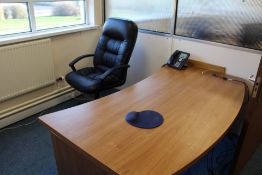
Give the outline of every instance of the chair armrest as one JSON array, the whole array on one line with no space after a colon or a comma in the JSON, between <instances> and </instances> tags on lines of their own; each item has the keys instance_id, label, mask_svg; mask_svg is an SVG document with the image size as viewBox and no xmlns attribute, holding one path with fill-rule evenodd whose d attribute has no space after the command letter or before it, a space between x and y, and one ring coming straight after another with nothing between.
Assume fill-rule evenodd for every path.
<instances>
[{"instance_id":1,"label":"chair armrest","mask_svg":"<svg viewBox=\"0 0 262 175\"><path fill-rule=\"evenodd\" d=\"M102 81L108 76L114 72L115 70L128 68L131 66L129 65L118 65L116 66L111 68L106 71L101 75L99 77Z\"/></svg>"},{"instance_id":2,"label":"chair armrest","mask_svg":"<svg viewBox=\"0 0 262 175\"><path fill-rule=\"evenodd\" d=\"M74 60L69 63L69 65L73 71L76 71L76 68L74 66L77 62L83 59L83 58L90 57L94 56L94 54L84 54L86 55L82 55L74 59Z\"/></svg>"}]
</instances>

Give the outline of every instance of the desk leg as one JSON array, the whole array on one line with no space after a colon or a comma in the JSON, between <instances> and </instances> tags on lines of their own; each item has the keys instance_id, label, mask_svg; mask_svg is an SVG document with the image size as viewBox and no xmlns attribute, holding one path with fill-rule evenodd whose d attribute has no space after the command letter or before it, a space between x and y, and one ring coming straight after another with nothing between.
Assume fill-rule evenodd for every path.
<instances>
[{"instance_id":1,"label":"desk leg","mask_svg":"<svg viewBox=\"0 0 262 175\"><path fill-rule=\"evenodd\" d=\"M55 155L58 172L59 175L106 175L117 174L111 170L103 165L99 162L92 158L87 155L85 155L75 148L62 140L57 136L52 133L51 134L53 145L54 153Z\"/></svg>"}]
</instances>

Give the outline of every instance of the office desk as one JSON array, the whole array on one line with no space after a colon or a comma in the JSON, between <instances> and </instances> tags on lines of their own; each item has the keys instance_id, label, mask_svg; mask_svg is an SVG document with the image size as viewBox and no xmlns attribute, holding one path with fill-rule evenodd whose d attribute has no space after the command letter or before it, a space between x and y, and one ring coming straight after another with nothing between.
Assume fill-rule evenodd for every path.
<instances>
[{"instance_id":1,"label":"office desk","mask_svg":"<svg viewBox=\"0 0 262 175\"><path fill-rule=\"evenodd\" d=\"M244 97L244 85L237 82L226 81L219 78L208 75L202 75L201 70L196 68L190 68L180 71L170 68L162 68L159 72L132 86L109 96L78 106L41 117L40 121L48 127L52 134L52 138L59 174L78 175L122 174L129 175L167 175L179 173L197 160L213 146L228 130L238 114L242 105ZM136 128L130 125L125 121L124 116L131 111L139 111L151 109L160 112L164 117L164 122L160 127L153 129L142 129Z\"/></svg>"}]
</instances>

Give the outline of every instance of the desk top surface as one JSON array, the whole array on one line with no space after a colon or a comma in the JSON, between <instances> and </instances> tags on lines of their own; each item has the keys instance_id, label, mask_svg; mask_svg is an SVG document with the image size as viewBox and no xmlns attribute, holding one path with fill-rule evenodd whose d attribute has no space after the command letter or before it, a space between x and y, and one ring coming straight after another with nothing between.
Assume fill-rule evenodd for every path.
<instances>
[{"instance_id":1,"label":"desk top surface","mask_svg":"<svg viewBox=\"0 0 262 175\"><path fill-rule=\"evenodd\" d=\"M109 96L81 105L61 111L43 116L40 119L52 132L68 143L88 156L91 156L104 165L118 174L139 175L147 174L154 175L167 175L179 173L199 158L211 148L225 133L230 127L239 112L243 102L244 96L244 85L237 82L226 81L209 75L202 75L200 69L194 68L190 68L180 71L169 68L162 68L160 71L140 82L123 90ZM131 126L125 120L125 115L131 111L141 111L144 110L156 110L164 116L164 122L160 127L152 129L142 129Z\"/></svg>"}]
</instances>

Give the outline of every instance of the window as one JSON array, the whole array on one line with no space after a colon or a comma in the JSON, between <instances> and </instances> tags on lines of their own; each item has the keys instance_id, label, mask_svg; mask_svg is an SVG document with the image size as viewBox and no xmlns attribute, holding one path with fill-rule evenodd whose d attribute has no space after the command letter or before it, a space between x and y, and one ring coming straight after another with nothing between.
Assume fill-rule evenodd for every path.
<instances>
[{"instance_id":1,"label":"window","mask_svg":"<svg viewBox=\"0 0 262 175\"><path fill-rule=\"evenodd\" d=\"M173 16L174 7L173 0L134 0L130 1L116 0L105 0L106 17L116 17L129 19L135 21L138 25L140 29L142 29L160 32L169 33L171 32L171 28Z\"/></svg>"},{"instance_id":2,"label":"window","mask_svg":"<svg viewBox=\"0 0 262 175\"><path fill-rule=\"evenodd\" d=\"M217 1L199 0L178 0L176 25L175 32L176 36L177 35L199 39L222 43L260 50L262 50L262 0L221 0Z\"/></svg>"},{"instance_id":3,"label":"window","mask_svg":"<svg viewBox=\"0 0 262 175\"><path fill-rule=\"evenodd\" d=\"M0 3L0 35L5 35L15 33L28 32L31 30L30 27L29 21L27 4L25 3Z\"/></svg>"},{"instance_id":4,"label":"window","mask_svg":"<svg viewBox=\"0 0 262 175\"><path fill-rule=\"evenodd\" d=\"M59 27L74 25L80 24L84 24L85 22L84 1L70 1L62 2L42 2L34 3L34 7L36 24L36 29L39 30L52 28Z\"/></svg>"},{"instance_id":5,"label":"window","mask_svg":"<svg viewBox=\"0 0 262 175\"><path fill-rule=\"evenodd\" d=\"M9 0L4 3L0 3L0 35L7 35L20 33L25 32L36 32L42 30L51 29L61 27L71 26L76 25L87 24L86 15L86 0L75 0L67 1L43 0L21 0L16 2Z\"/></svg>"}]
</instances>

